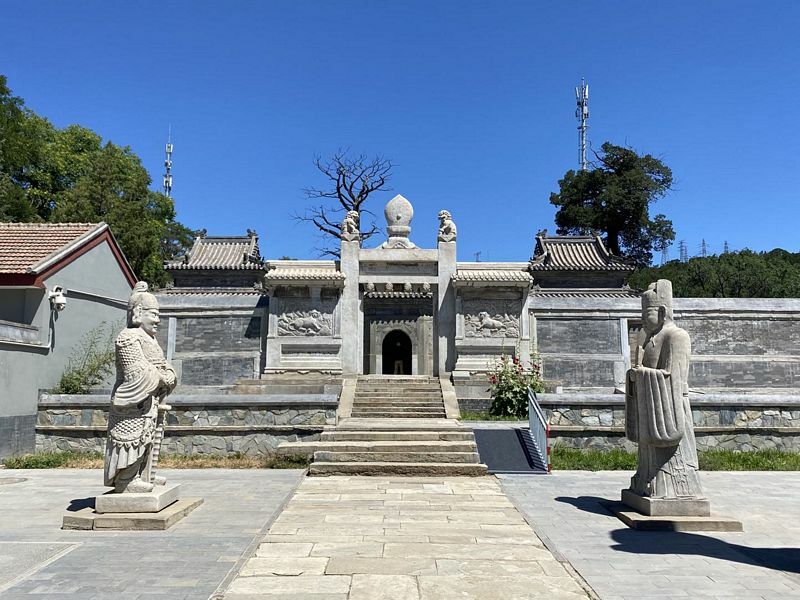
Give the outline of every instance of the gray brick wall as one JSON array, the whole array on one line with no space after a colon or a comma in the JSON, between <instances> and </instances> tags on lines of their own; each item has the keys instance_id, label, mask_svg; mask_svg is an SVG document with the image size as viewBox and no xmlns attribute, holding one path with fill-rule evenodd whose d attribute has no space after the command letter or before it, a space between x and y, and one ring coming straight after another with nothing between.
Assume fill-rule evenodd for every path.
<instances>
[{"instance_id":1,"label":"gray brick wall","mask_svg":"<svg viewBox=\"0 0 800 600\"><path fill-rule=\"evenodd\" d=\"M20 416L8 416L0 417L0 458L33 452L35 448L35 433L36 415L24 415Z\"/></svg>"},{"instance_id":2,"label":"gray brick wall","mask_svg":"<svg viewBox=\"0 0 800 600\"><path fill-rule=\"evenodd\" d=\"M537 320L537 332L538 348L541 353L589 353L593 354L616 353L621 352L620 345L619 319L561 319L543 318Z\"/></svg>"},{"instance_id":3,"label":"gray brick wall","mask_svg":"<svg viewBox=\"0 0 800 600\"><path fill-rule=\"evenodd\" d=\"M725 362L721 361L701 361L696 355L690 363L689 380L690 387L762 387L773 388L796 387L800 386L800 361L795 362L773 361L753 361L741 360Z\"/></svg>"},{"instance_id":4,"label":"gray brick wall","mask_svg":"<svg viewBox=\"0 0 800 600\"><path fill-rule=\"evenodd\" d=\"M614 361L595 358L582 360L542 355L543 373L545 379L561 381L564 386L573 387L608 387L613 388L616 384L614 376Z\"/></svg>"},{"instance_id":5,"label":"gray brick wall","mask_svg":"<svg viewBox=\"0 0 800 600\"><path fill-rule=\"evenodd\" d=\"M721 319L705 317L701 318L684 318L677 320L678 324L690 333L694 354L752 355L779 354L800 356L800 327L796 321L761 319Z\"/></svg>"},{"instance_id":6,"label":"gray brick wall","mask_svg":"<svg viewBox=\"0 0 800 600\"><path fill-rule=\"evenodd\" d=\"M222 316L220 317L200 317L178 318L177 323L175 352L218 352L251 350L257 353L260 348L261 317L257 316L248 317L240 316Z\"/></svg>"},{"instance_id":7,"label":"gray brick wall","mask_svg":"<svg viewBox=\"0 0 800 600\"><path fill-rule=\"evenodd\" d=\"M253 378L254 359L250 357L240 357L224 356L211 356L199 358L185 358L182 362L182 371L181 384L186 385L220 385L231 384L240 378Z\"/></svg>"}]
</instances>

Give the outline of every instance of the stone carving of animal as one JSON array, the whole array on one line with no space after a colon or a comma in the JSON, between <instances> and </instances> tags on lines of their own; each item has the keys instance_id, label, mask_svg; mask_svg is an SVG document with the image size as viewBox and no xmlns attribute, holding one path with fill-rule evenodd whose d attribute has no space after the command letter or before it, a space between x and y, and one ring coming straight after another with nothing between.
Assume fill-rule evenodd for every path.
<instances>
[{"instance_id":1,"label":"stone carving of animal","mask_svg":"<svg viewBox=\"0 0 800 600\"><path fill-rule=\"evenodd\" d=\"M288 319L284 328L286 332L304 335L325 335L330 333L328 325L324 320L321 312L313 308L309 313L296 313L293 315L287 315Z\"/></svg>"},{"instance_id":2,"label":"stone carving of animal","mask_svg":"<svg viewBox=\"0 0 800 600\"><path fill-rule=\"evenodd\" d=\"M505 328L505 324L500 320L492 318L487 312L483 311L478 314L478 330L482 331L484 335L491 335L496 332L503 332Z\"/></svg>"}]
</instances>

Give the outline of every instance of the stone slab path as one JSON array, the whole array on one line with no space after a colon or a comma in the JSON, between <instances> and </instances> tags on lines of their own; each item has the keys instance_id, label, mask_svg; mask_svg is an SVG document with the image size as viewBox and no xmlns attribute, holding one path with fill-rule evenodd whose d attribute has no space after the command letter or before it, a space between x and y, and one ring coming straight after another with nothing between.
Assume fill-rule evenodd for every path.
<instances>
[{"instance_id":1,"label":"stone slab path","mask_svg":"<svg viewBox=\"0 0 800 600\"><path fill-rule=\"evenodd\" d=\"M603 506L603 500L618 500L622 488L628 485L632 472L554 472L546 477L499 475L503 489L511 500L525 515L548 546L572 565L603 600L639 600L671 598L679 599L780 600L800 597L800 472L702 472L702 482L714 513L740 519L745 532L735 533L699 532L695 533L634 531L627 528Z\"/></svg>"},{"instance_id":2,"label":"stone slab path","mask_svg":"<svg viewBox=\"0 0 800 600\"><path fill-rule=\"evenodd\" d=\"M170 481L181 483L184 495L204 497L204 504L167 531L120 532L60 530L62 516L72 501L79 506L87 498L103 491L101 470L56 469L52 470L0 470L0 600L56 599L61 600L106 600L120 598L135 600L206 600L238 572L240 560L254 541L263 537L268 525L280 511L304 475L303 470L162 470Z\"/></svg>"},{"instance_id":3,"label":"stone slab path","mask_svg":"<svg viewBox=\"0 0 800 600\"><path fill-rule=\"evenodd\" d=\"M223 597L227 600L305 599L356 600L538 599L580 599L590 597L573 574L550 553L502 491L495 477L437 478L336 476L305 479Z\"/></svg>"}]
</instances>

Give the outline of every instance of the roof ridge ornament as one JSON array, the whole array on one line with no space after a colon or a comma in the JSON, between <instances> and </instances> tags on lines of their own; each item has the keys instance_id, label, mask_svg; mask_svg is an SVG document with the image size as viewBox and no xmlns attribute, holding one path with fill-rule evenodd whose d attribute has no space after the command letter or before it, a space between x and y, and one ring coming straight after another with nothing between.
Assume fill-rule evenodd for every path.
<instances>
[{"instance_id":1,"label":"roof ridge ornament","mask_svg":"<svg viewBox=\"0 0 800 600\"><path fill-rule=\"evenodd\" d=\"M387 229L388 239L380 247L384 249L392 249L397 248L408 249L412 249L417 247L409 238L411 230L410 224L414 214L413 207L409 201L401 195L399 193L387 203L384 210L384 214L387 222Z\"/></svg>"}]
</instances>

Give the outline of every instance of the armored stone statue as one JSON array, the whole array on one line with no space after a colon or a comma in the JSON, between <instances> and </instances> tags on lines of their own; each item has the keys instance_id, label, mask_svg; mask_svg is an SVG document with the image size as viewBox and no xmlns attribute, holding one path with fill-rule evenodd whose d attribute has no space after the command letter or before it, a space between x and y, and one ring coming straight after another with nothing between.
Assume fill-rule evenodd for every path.
<instances>
[{"instance_id":1,"label":"armored stone statue","mask_svg":"<svg viewBox=\"0 0 800 600\"><path fill-rule=\"evenodd\" d=\"M446 209L439 212L438 217L440 221L438 236L438 241L445 242L456 241L457 229L455 223L453 222L451 214Z\"/></svg>"},{"instance_id":2,"label":"armored stone statue","mask_svg":"<svg viewBox=\"0 0 800 600\"><path fill-rule=\"evenodd\" d=\"M360 219L358 211L348 211L341 225L341 239L348 241L358 240L360 236L359 223L359 219Z\"/></svg>"},{"instance_id":3,"label":"armored stone statue","mask_svg":"<svg viewBox=\"0 0 800 600\"><path fill-rule=\"evenodd\" d=\"M647 507L654 501L701 500L703 496L699 478L699 471L691 409L688 397L688 372L691 349L689 334L673 322L672 283L663 279L651 284L642 295L642 315L643 337L638 348L635 366L629 370L626 379L626 435L633 441L638 442L638 465L629 490L623 491L623 500L629 503L636 502L639 509L643 506L638 499L647 499ZM667 502L675 507L679 503Z\"/></svg>"},{"instance_id":4,"label":"armored stone statue","mask_svg":"<svg viewBox=\"0 0 800 600\"><path fill-rule=\"evenodd\" d=\"M163 400L176 386L176 377L173 368L167 363L163 352L155 338L155 333L160 320L158 303L145 282L138 282L133 289L128 304L128 325L115 339L117 378L112 392L109 416L104 478L105 485L114 487L115 492L143 493L152 491L155 483L164 484L164 478L155 477L154 469L163 430L163 413L170 408Z\"/></svg>"}]
</instances>

